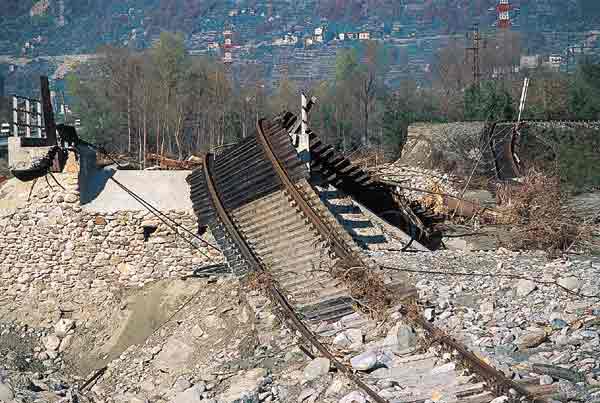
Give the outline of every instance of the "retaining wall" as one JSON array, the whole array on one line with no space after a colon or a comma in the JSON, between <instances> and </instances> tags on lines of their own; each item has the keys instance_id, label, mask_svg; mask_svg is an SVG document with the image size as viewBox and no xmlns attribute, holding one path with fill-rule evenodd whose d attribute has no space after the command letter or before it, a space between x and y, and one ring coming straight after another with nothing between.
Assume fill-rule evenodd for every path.
<instances>
[{"instance_id":1,"label":"retaining wall","mask_svg":"<svg viewBox=\"0 0 600 403\"><path fill-rule=\"evenodd\" d=\"M28 202L27 197L32 183L23 184L12 179L0 189L0 318L8 316L25 321L46 317L51 312L76 310L85 305L101 305L107 298L128 288L137 288L156 280L188 276L197 268L223 261L220 253L202 246L200 252L188 244L185 240L140 207L128 204L128 210L106 209L106 199L100 204L104 207L100 210L80 205L78 173L54 175L66 190L62 190L50 179L51 188L44 179L38 180ZM197 232L197 221L191 209L174 209L163 212L191 231ZM145 238L144 227L157 229ZM179 181L174 181L174 189L181 189ZM148 191L152 192L153 182L148 181ZM214 243L208 233L205 238ZM169 181L164 181L163 186L168 186ZM157 172L148 172L156 177Z\"/></svg>"}]
</instances>

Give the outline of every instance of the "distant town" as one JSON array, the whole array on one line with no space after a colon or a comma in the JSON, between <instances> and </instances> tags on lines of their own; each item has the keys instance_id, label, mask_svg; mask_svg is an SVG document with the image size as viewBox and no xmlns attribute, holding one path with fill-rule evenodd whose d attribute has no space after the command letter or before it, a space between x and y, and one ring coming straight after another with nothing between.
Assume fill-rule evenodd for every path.
<instances>
[{"instance_id":1,"label":"distant town","mask_svg":"<svg viewBox=\"0 0 600 403\"><path fill-rule=\"evenodd\" d=\"M274 87L283 76L300 83L329 79L334 72L336 52L362 41L372 40L383 44L388 52L385 83L392 87L408 76L423 84L431 79L431 68L437 50L452 41L463 43L465 59L470 56L467 48L474 46L467 37L478 29L481 40L478 45L483 48L500 33L508 30L522 35L519 39L519 56L499 69L513 72L542 66L558 71L573 70L579 56L597 54L599 28L565 23L559 27L555 22L561 11L553 1L541 0L532 5L522 1L496 0L481 1L478 8L466 0L435 7L431 2L419 0L404 0L383 10L369 9L367 3L354 9L350 6L345 16L336 15L340 10L330 11L327 17L324 2L305 0L294 3L282 0L261 3L222 1L204 9L180 10L178 15L168 15L177 25L174 30L183 30L187 50L193 55L211 55L226 64L234 77L243 82L246 68L258 69L267 87ZM67 73L81 63L94 56L100 46L106 44L136 48L150 48L158 39L162 29L172 29L145 5L152 2L137 1L141 8L114 3L102 10L109 19L101 26L87 26L76 5L64 0L43 0L35 2L25 15L14 19L3 17L8 37L0 37L0 73L7 78L4 93L29 94L28 73L50 75L58 89ZM20 19L30 25L28 31L11 27L14 21ZM574 8L573 2L566 1L563 7ZM18 38L11 38L11 32L19 32ZM101 34L92 36L88 31L94 30Z\"/></svg>"}]
</instances>

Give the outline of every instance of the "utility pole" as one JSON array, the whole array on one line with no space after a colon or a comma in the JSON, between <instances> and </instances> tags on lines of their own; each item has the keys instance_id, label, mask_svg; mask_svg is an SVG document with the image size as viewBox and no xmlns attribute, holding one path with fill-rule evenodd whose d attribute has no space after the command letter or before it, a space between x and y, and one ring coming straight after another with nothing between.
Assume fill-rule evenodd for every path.
<instances>
[{"instance_id":1,"label":"utility pole","mask_svg":"<svg viewBox=\"0 0 600 403\"><path fill-rule=\"evenodd\" d=\"M480 71L480 42L482 38L479 28L479 24L475 23L471 32L472 33L467 33L467 39L472 41L472 47L465 48L469 52L470 50L473 54L473 77L474 83L477 89L481 88L480 87L481 72Z\"/></svg>"}]
</instances>

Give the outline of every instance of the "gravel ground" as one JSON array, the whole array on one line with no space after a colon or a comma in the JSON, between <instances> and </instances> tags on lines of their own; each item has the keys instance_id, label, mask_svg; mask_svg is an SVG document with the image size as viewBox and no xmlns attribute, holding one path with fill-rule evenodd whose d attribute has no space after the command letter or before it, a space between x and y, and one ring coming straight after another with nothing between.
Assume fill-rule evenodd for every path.
<instances>
[{"instance_id":1,"label":"gravel ground","mask_svg":"<svg viewBox=\"0 0 600 403\"><path fill-rule=\"evenodd\" d=\"M425 315L482 356L486 357L506 374L517 380L534 375L543 376L541 382L548 384L559 382L559 387L568 389L572 399L587 400L600 399L600 258L579 258L568 260L548 260L543 253L517 253L500 249L492 252L474 252L444 251L424 253L371 252L380 264L404 270L412 270L408 274L418 288L420 297L426 302Z\"/></svg>"}]
</instances>

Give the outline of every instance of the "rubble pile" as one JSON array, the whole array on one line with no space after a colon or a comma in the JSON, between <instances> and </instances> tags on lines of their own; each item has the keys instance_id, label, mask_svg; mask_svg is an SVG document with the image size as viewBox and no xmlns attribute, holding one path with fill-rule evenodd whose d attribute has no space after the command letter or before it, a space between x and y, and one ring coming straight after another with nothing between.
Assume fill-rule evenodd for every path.
<instances>
[{"instance_id":1,"label":"rubble pile","mask_svg":"<svg viewBox=\"0 0 600 403\"><path fill-rule=\"evenodd\" d=\"M76 369L84 351L78 341L86 339L96 328L65 317L44 328L6 325L1 329L0 350L11 340L19 340L16 354L2 354L0 392L16 398L15 402L53 402L92 399L96 402L217 403L260 402L321 402L332 403L367 402L367 395L335 370L325 357L308 358L297 346L301 341L281 323L271 303L258 291L248 289L239 279L228 277L196 279L186 298L175 304L182 309L147 337L105 360L107 371L84 392L78 389L101 365L84 373ZM591 296L599 292L600 260L549 261L542 253L516 253L500 250L492 252L469 253L450 251L413 254L376 251L370 252L380 263L389 266L451 273L484 273L485 277L478 277L409 273L427 307L425 314L435 324L445 329L514 380L526 380L535 375L541 385L554 385L561 400L594 401L600 383L600 301L576 294ZM452 390L442 389L437 381L453 379L465 382L454 362L427 349L422 350L422 334L396 313L385 323L369 323L357 328L335 327L340 330L329 336L329 342L342 359L365 376L380 395L391 400L453 399ZM104 318L97 326L104 326L115 318Z\"/></svg>"},{"instance_id":2,"label":"rubble pile","mask_svg":"<svg viewBox=\"0 0 600 403\"><path fill-rule=\"evenodd\" d=\"M380 263L394 267L439 272L443 274L408 273L418 288L420 297L430 306L425 312L435 324L443 328L514 380L525 380L533 375L540 376L540 384L555 384L564 393L563 400L593 401L600 398L600 259L548 260L543 252L518 253L500 249L497 251L481 252L440 251L416 256L389 252L385 254L373 252ZM463 273L474 273L480 276L467 275Z\"/></svg>"},{"instance_id":3,"label":"rubble pile","mask_svg":"<svg viewBox=\"0 0 600 403\"><path fill-rule=\"evenodd\" d=\"M79 378L66 375L66 365L63 359L63 353L69 348L73 333L74 322L64 319L57 322L53 328L47 329L30 327L26 325L20 326L13 323L0 323L0 402L70 402L78 397L77 382Z\"/></svg>"}]
</instances>

